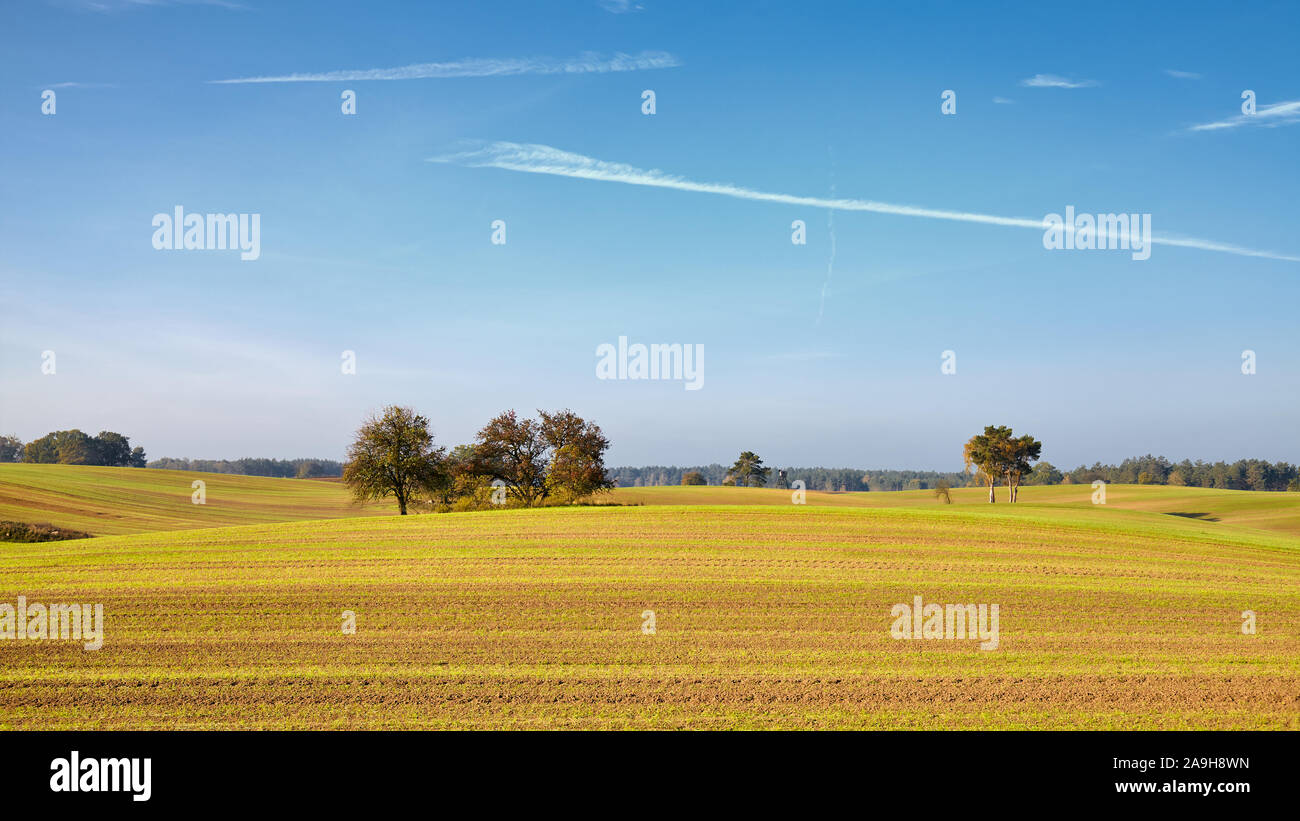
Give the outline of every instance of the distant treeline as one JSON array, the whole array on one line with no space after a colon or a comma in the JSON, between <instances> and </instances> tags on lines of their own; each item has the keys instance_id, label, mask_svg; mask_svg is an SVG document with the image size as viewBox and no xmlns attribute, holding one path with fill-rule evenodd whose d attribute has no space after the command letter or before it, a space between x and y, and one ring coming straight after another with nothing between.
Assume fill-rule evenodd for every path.
<instances>
[{"instance_id":1,"label":"distant treeline","mask_svg":"<svg viewBox=\"0 0 1300 821\"><path fill-rule=\"evenodd\" d=\"M218 460L188 459L165 457L148 463L148 468L206 472L223 474L287 478L306 478L337 477L342 475L343 464L337 461L324 459L299 459L285 460L262 458L243 458L235 460Z\"/></svg>"},{"instance_id":2,"label":"distant treeline","mask_svg":"<svg viewBox=\"0 0 1300 821\"><path fill-rule=\"evenodd\" d=\"M963 487L972 479L965 473L904 470L866 470L842 468L789 468L773 468L767 487L789 487L795 480L805 481L805 489L824 491L868 491L877 492L916 489L931 489L941 480L946 480L951 487ZM703 466L659 466L611 468L608 473L620 487L633 487L675 485L681 484L683 473L699 472L709 485L721 485L728 474L729 468L717 463Z\"/></svg>"},{"instance_id":3,"label":"distant treeline","mask_svg":"<svg viewBox=\"0 0 1300 821\"><path fill-rule=\"evenodd\" d=\"M1085 465L1064 473L1048 462L1040 462L1023 478L1026 485L1049 485L1067 483L1090 484L1097 480L1119 484L1158 484L1209 488L1268 491L1300 491L1300 467L1284 462L1272 463L1263 460L1245 459L1230 463L1185 460L1176 464L1164 457L1147 455L1123 460L1119 465ZM773 469L768 487L788 487L794 480L803 480L807 490L832 491L887 491L931 489L942 479L955 488L977 484L972 476L961 472L803 468ZM729 468L716 464L690 467L665 466L619 467L607 471L620 487L680 485L684 473L699 472L709 485L721 485L728 474Z\"/></svg>"},{"instance_id":4,"label":"distant treeline","mask_svg":"<svg viewBox=\"0 0 1300 821\"><path fill-rule=\"evenodd\" d=\"M1300 491L1300 467L1284 462L1271 463L1260 459L1243 459L1232 463L1183 460L1177 464L1164 457L1148 455L1123 460L1119 465L1097 463L1063 472L1048 462L1039 462L1023 480L1029 486L1067 483L1090 484L1096 480L1119 484L1149 484L1260 491ZM93 437L75 429L53 432L26 445L14 436L0 436L0 462L26 462L145 467L143 448L130 446L128 437L106 430ZM822 491L888 491L933 489L940 480L955 488L977 484L972 476L962 472L789 467L773 469L767 487L789 487L795 480L804 480L806 489ZM342 477L343 463L334 460L245 458L234 460L184 459L167 457L148 462L148 468L285 478ZM708 485L722 485L731 468L716 463L702 466L668 466L618 467L606 470L608 476L620 487L680 485L685 473L698 472Z\"/></svg>"},{"instance_id":5,"label":"distant treeline","mask_svg":"<svg viewBox=\"0 0 1300 821\"><path fill-rule=\"evenodd\" d=\"M1175 464L1164 457L1146 456L1126 459L1117 466L1097 463L1090 467L1080 466L1068 474L1068 481L1083 484L1099 480L1111 483L1136 484L1160 484L1209 488L1268 491L1300 491L1300 468L1285 462L1272 463L1256 459L1243 459L1232 463L1218 462L1210 463L1186 460ZM1035 470L1042 468L1047 463L1040 463Z\"/></svg>"}]
</instances>

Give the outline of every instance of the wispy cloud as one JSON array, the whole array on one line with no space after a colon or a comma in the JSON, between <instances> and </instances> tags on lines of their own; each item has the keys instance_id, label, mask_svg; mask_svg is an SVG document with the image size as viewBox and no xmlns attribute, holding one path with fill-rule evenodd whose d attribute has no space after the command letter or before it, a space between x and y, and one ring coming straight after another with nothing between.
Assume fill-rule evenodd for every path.
<instances>
[{"instance_id":1,"label":"wispy cloud","mask_svg":"<svg viewBox=\"0 0 1300 821\"><path fill-rule=\"evenodd\" d=\"M1198 73L1169 69L1165 69L1164 73L1171 77L1182 79L1188 79L1197 80L1202 79L1202 75Z\"/></svg>"},{"instance_id":2,"label":"wispy cloud","mask_svg":"<svg viewBox=\"0 0 1300 821\"><path fill-rule=\"evenodd\" d=\"M991 99L994 104L1012 104L1015 102L1008 98L998 96Z\"/></svg>"},{"instance_id":3,"label":"wispy cloud","mask_svg":"<svg viewBox=\"0 0 1300 821\"><path fill-rule=\"evenodd\" d=\"M614 14L623 14L631 12L644 10L642 6L638 4L634 4L629 0L599 0L599 5L607 11Z\"/></svg>"},{"instance_id":4,"label":"wispy cloud","mask_svg":"<svg viewBox=\"0 0 1300 821\"><path fill-rule=\"evenodd\" d=\"M1037 74L1032 77L1021 81L1020 85L1026 87L1057 88L1073 89L1099 86L1096 81L1090 80L1077 81L1050 74Z\"/></svg>"},{"instance_id":5,"label":"wispy cloud","mask_svg":"<svg viewBox=\"0 0 1300 821\"><path fill-rule=\"evenodd\" d=\"M469 58L447 62L414 64L400 67L359 70L343 70L314 73L298 73L286 75L249 77L210 81L221 84L395 80L502 76L625 72L679 67L682 63L672 54L660 51L644 51L633 55L618 53L608 57L593 53L585 53L575 58Z\"/></svg>"},{"instance_id":6,"label":"wispy cloud","mask_svg":"<svg viewBox=\"0 0 1300 821\"><path fill-rule=\"evenodd\" d=\"M53 0L52 5L80 8L91 11L107 13L141 8L175 6L211 6L232 9L242 9L246 8L243 4L229 0Z\"/></svg>"},{"instance_id":7,"label":"wispy cloud","mask_svg":"<svg viewBox=\"0 0 1300 821\"><path fill-rule=\"evenodd\" d=\"M79 82L62 82L43 86L43 88L55 89L64 88L117 88L117 83Z\"/></svg>"},{"instance_id":8,"label":"wispy cloud","mask_svg":"<svg viewBox=\"0 0 1300 821\"><path fill-rule=\"evenodd\" d=\"M1187 130L1192 132L1209 131L1235 128L1243 126L1274 127L1294 124L1300 121L1300 100L1284 102L1258 107L1253 115L1242 114L1223 120L1191 126Z\"/></svg>"},{"instance_id":9,"label":"wispy cloud","mask_svg":"<svg viewBox=\"0 0 1300 821\"><path fill-rule=\"evenodd\" d=\"M725 183L697 182L654 169L646 170L626 164L601 160L543 145L493 142L430 158L430 162L455 164L468 167L489 168L720 195L746 200L849 211L860 211L952 221L1044 230L1044 220L919 207L860 199L810 197L761 191ZM1254 257L1300 262L1300 257L1253 249L1210 240L1170 235L1152 236L1152 243Z\"/></svg>"},{"instance_id":10,"label":"wispy cloud","mask_svg":"<svg viewBox=\"0 0 1300 821\"><path fill-rule=\"evenodd\" d=\"M799 351L781 352L764 355L761 359L765 361L779 362L804 363L837 358L841 355L835 352L814 350L812 351Z\"/></svg>"}]
</instances>

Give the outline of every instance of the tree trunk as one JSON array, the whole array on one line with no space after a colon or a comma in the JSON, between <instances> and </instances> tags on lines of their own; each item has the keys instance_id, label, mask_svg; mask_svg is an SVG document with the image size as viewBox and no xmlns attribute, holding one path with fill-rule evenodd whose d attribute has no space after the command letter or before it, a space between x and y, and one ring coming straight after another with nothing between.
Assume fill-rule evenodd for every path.
<instances>
[{"instance_id":1,"label":"tree trunk","mask_svg":"<svg viewBox=\"0 0 1300 821\"><path fill-rule=\"evenodd\" d=\"M994 483L991 479L989 482L989 503L995 503L995 494Z\"/></svg>"}]
</instances>

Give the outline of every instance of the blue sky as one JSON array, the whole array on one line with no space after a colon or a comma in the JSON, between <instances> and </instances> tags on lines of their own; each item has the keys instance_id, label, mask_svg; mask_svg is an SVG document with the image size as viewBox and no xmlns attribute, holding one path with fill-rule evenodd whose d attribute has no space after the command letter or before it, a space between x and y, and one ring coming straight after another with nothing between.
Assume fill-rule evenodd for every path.
<instances>
[{"instance_id":1,"label":"blue sky","mask_svg":"<svg viewBox=\"0 0 1300 821\"><path fill-rule=\"evenodd\" d=\"M0 296L0 429L28 440L53 429L121 430L155 457L340 456L363 415L387 403L410 404L430 416L443 444L465 442L495 412L568 406L599 422L613 441L610 464L728 462L746 448L777 464L955 469L963 441L986 424L1007 424L1044 440L1044 458L1064 467L1155 451L1175 458L1300 460L1300 232L1295 231L1300 139L1299 9L1288 2L1211 9L1183 4L1089 4L1085 14L1037 4L994 13L965 4L751 4L714 11L699 3L171 3L64 2L11 6L1 35ZM1144 262L1123 251L1045 250L1040 229L889 213L894 205L1038 221L1050 213L1150 213L1155 235L1235 246L1236 252L1157 244ZM261 214L261 258L247 262L231 251L155 251L151 219L180 205L188 212ZM704 345L704 389L687 392L680 381L598 381L595 348L618 340ZM368 70L420 79L214 82ZM551 149L609 163L588 180L556 166ZM527 170L493 167L503 142L529 146ZM696 182L786 196L773 202L690 189ZM884 210L829 210L823 199L886 203ZM666 185L633 185L626 167L662 172ZM357 375L340 373L341 351L356 351ZM357 92L357 114L340 113L342 90ZM1256 116L1241 115L1243 89L1257 93ZM806 221L807 245L791 244L791 222ZM957 114L941 114L941 93L956 91ZM956 351L957 373L940 373L942 351ZM56 92L56 114L41 114L43 90ZM489 241L496 219L508 225L504 246ZM644 89L656 92L656 114L641 114ZM44 350L56 352L57 373L41 374ZM1257 352L1257 373L1240 372L1246 349Z\"/></svg>"}]
</instances>

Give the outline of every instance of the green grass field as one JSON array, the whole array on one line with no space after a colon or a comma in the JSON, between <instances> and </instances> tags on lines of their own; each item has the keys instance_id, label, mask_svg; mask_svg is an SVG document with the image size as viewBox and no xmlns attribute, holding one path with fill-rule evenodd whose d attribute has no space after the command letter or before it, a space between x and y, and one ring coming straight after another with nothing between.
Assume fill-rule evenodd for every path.
<instances>
[{"instance_id":1,"label":"green grass field","mask_svg":"<svg viewBox=\"0 0 1300 821\"><path fill-rule=\"evenodd\" d=\"M104 603L105 641L95 653L72 641L0 641L0 728L1145 728L1300 729L1300 541L1293 529L1300 496L1155 487L1111 487L1105 507L1090 504L1090 487L1023 488L1020 505L987 505L961 490L950 507L926 494L809 494L806 506L790 505L788 492L706 487L619 490L615 499L639 505L332 519L151 532L54 543L0 545L0 601ZM115 524L132 530L186 526L186 515L221 515L217 480L247 491L238 516L347 515L341 487L327 483L210 477L207 511L187 513L190 474L152 478L127 469L0 466L5 511L38 511L53 494L74 514L78 498L95 499L111 511L133 481L147 490ZM917 595L929 602L999 604L1000 646L985 652L970 640L894 640L890 608ZM1243 635L1241 613L1257 613L1258 634ZM356 635L340 630L344 610L356 613ZM655 611L656 634L642 633L644 610Z\"/></svg>"},{"instance_id":2,"label":"green grass field","mask_svg":"<svg viewBox=\"0 0 1300 821\"><path fill-rule=\"evenodd\" d=\"M1262 492L1158 486L1108 485L1105 507L1092 504L1092 488L1088 485L1022 486L1016 506L1006 505L1006 488L997 488L998 504L989 506L985 488L959 488L951 491L953 506L974 507L991 513L1008 509L1037 511L1044 507L1088 510L1114 518L1117 510L1155 513L1235 527L1244 527L1300 537L1300 493ZM618 488L610 498L625 504L706 504L791 505L793 496L790 490L709 486L679 487ZM881 493L807 491L805 503L810 506L894 508L936 508L942 506L930 490Z\"/></svg>"}]
</instances>

